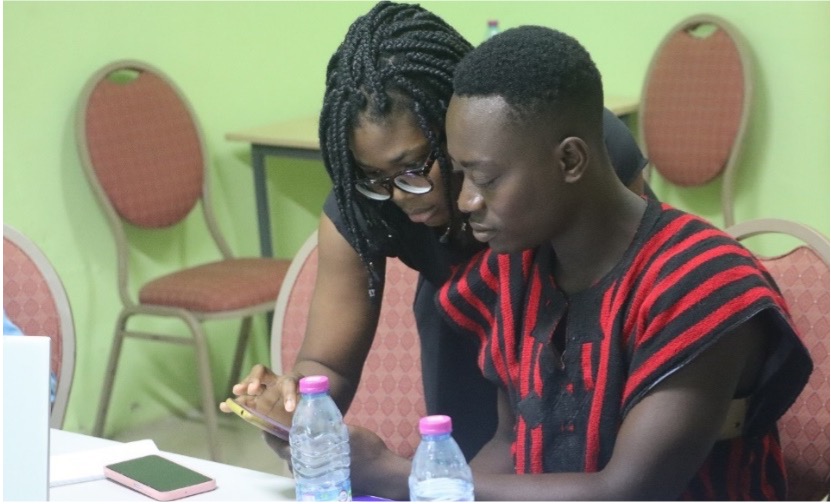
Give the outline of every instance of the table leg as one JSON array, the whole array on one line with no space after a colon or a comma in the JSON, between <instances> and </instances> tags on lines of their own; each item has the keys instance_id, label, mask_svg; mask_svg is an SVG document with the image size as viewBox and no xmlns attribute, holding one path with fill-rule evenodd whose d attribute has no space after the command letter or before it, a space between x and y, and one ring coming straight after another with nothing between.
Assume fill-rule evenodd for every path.
<instances>
[{"instance_id":1,"label":"table leg","mask_svg":"<svg viewBox=\"0 0 831 504\"><path fill-rule=\"evenodd\" d=\"M273 257L272 239L271 235L269 205L265 174L265 160L266 154L265 149L259 148L256 144L252 144L251 150L254 181L255 195L260 243L261 257Z\"/></svg>"}]
</instances>

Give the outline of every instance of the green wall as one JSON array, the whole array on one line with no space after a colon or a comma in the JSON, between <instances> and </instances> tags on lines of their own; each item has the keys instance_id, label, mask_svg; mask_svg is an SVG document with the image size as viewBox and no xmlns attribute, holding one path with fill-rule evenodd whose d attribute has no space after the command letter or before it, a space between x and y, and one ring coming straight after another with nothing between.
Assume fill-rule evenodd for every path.
<instances>
[{"instance_id":1,"label":"green wall","mask_svg":"<svg viewBox=\"0 0 831 504\"><path fill-rule=\"evenodd\" d=\"M236 253L254 255L258 249L248 146L224 140L225 132L316 113L321 102L325 64L352 20L369 8L369 2L12 2L3 2L4 96L3 219L39 243L65 282L76 321L78 358L66 429L90 432L119 303L116 290L114 249L107 226L82 173L74 142L74 104L87 77L100 66L121 58L143 59L167 72L185 92L200 117L213 166L209 174L215 193L215 211ZM755 95L746 144L739 165L736 218L781 217L808 223L828 235L829 229L829 4L825 2L424 2L476 44L483 38L487 18L498 17L503 28L530 23L560 28L582 40L597 61L608 93L638 95L650 56L668 29L685 16L707 12L727 18L742 32L749 43L755 67ZM107 433L196 404L196 381L189 349L128 340L119 370ZM276 251L289 258L314 228L329 182L320 163L271 160L269 173ZM198 244L163 247L156 241L146 241L132 269L138 275L154 275L193 261L213 258L197 218L186 223L184 233ZM669 203L705 215L720 224L717 185L685 196L656 180L652 186ZM215 322L208 325L218 388L226 381L235 325ZM245 366L268 359L265 323L259 320L255 346Z\"/></svg>"}]
</instances>

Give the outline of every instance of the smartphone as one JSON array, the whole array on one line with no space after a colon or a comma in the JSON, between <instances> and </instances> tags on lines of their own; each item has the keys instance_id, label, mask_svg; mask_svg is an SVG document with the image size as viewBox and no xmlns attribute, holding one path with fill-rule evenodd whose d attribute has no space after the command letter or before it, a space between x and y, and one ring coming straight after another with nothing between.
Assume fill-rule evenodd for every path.
<instances>
[{"instance_id":1,"label":"smartphone","mask_svg":"<svg viewBox=\"0 0 831 504\"><path fill-rule=\"evenodd\" d=\"M238 403L230 398L224 402L231 410L243 419L263 430L283 440L288 441L290 427L275 420L263 414Z\"/></svg>"},{"instance_id":2,"label":"smartphone","mask_svg":"<svg viewBox=\"0 0 831 504\"><path fill-rule=\"evenodd\" d=\"M110 479L159 501L168 501L216 489L216 483L214 479L158 455L149 455L104 466L104 475Z\"/></svg>"}]
</instances>

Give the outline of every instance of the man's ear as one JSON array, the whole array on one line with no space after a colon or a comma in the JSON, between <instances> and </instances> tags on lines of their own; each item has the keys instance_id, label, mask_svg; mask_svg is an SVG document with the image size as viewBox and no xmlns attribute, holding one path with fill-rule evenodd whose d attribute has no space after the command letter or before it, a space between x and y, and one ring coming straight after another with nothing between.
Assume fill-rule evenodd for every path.
<instances>
[{"instance_id":1,"label":"man's ear","mask_svg":"<svg viewBox=\"0 0 831 504\"><path fill-rule=\"evenodd\" d=\"M580 137L566 137L559 145L561 165L563 172L564 180L568 183L572 183L578 181L583 175L587 167L589 156L589 150L587 145Z\"/></svg>"}]
</instances>

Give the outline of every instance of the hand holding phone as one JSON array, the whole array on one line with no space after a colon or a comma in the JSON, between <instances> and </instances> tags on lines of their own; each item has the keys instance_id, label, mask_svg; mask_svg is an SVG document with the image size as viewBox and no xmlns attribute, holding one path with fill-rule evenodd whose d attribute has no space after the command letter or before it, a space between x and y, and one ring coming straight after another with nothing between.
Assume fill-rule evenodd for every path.
<instances>
[{"instance_id":1,"label":"hand holding phone","mask_svg":"<svg viewBox=\"0 0 831 504\"><path fill-rule=\"evenodd\" d=\"M214 479L197 472L170 460L158 455L149 455L145 456L104 466L104 475L110 479L159 501L168 501L216 489L216 483Z\"/></svg>"},{"instance_id":2,"label":"hand holding phone","mask_svg":"<svg viewBox=\"0 0 831 504\"><path fill-rule=\"evenodd\" d=\"M263 414L238 403L230 398L224 402L232 411L243 419L261 429L283 440L288 441L290 427L271 418Z\"/></svg>"}]
</instances>

